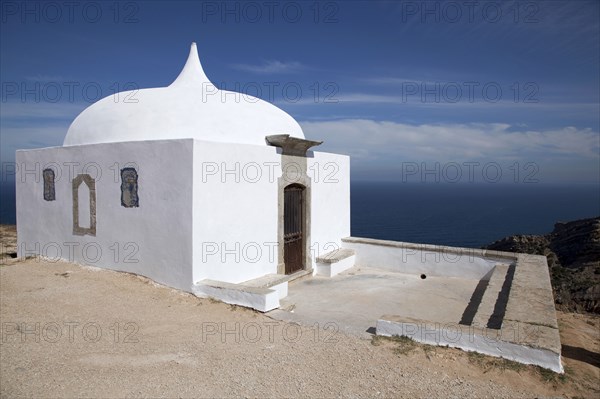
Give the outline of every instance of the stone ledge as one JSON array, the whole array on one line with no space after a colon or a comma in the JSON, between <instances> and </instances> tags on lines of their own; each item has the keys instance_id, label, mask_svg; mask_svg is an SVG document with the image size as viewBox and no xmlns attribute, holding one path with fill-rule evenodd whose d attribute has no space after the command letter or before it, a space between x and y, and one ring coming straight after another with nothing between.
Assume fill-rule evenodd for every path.
<instances>
[{"instance_id":1,"label":"stone ledge","mask_svg":"<svg viewBox=\"0 0 600 399\"><path fill-rule=\"evenodd\" d=\"M339 248L316 258L317 270L317 275L328 277L332 277L340 273L353 267L356 259L355 252L353 249Z\"/></svg>"},{"instance_id":2,"label":"stone ledge","mask_svg":"<svg viewBox=\"0 0 600 399\"><path fill-rule=\"evenodd\" d=\"M291 278L291 275L272 274L268 274L261 277L241 283L240 285L245 287L258 288L266 288L276 290L278 293L279 299L285 298L288 294L288 282Z\"/></svg>"},{"instance_id":3,"label":"stone ledge","mask_svg":"<svg viewBox=\"0 0 600 399\"><path fill-rule=\"evenodd\" d=\"M461 325L454 323L442 323L392 315L384 315L377 321L376 334L383 336L406 336L418 342L427 344L453 347L468 351L473 351L522 363L537 365L559 373L564 372L560 359L560 342L558 330L546 327L522 323L517 323L503 326L501 330L488 329L482 327Z\"/></svg>"},{"instance_id":4,"label":"stone ledge","mask_svg":"<svg viewBox=\"0 0 600 399\"><path fill-rule=\"evenodd\" d=\"M254 287L243 285L205 279L197 283L192 286L192 291L196 296L203 297L210 297L226 303L252 308L262 312L266 312L279 307L279 301L280 293L277 289L273 289L261 287ZM285 287L287 292L287 281Z\"/></svg>"},{"instance_id":5,"label":"stone ledge","mask_svg":"<svg viewBox=\"0 0 600 399\"><path fill-rule=\"evenodd\" d=\"M343 242L350 243L363 244L401 248L435 252L448 253L463 255L477 256L491 258L506 259L512 261L516 261L519 255L516 253L500 251L446 246L427 244L422 244L385 240L355 237L347 237L340 240Z\"/></svg>"},{"instance_id":6,"label":"stone ledge","mask_svg":"<svg viewBox=\"0 0 600 399\"><path fill-rule=\"evenodd\" d=\"M294 282L298 282L308 278L312 277L314 271L311 267L311 269L303 269L289 275L285 275L288 277L288 281L289 283Z\"/></svg>"},{"instance_id":7,"label":"stone ledge","mask_svg":"<svg viewBox=\"0 0 600 399\"><path fill-rule=\"evenodd\" d=\"M330 264L339 262L354 255L355 255L355 251L351 249L341 248L325 254L316 258L316 263L321 263Z\"/></svg>"},{"instance_id":8,"label":"stone ledge","mask_svg":"<svg viewBox=\"0 0 600 399\"><path fill-rule=\"evenodd\" d=\"M554 329L558 329L553 295L546 258L542 256L538 256L520 255L515 268L515 274L510 289L503 325L507 322L513 322L550 327Z\"/></svg>"},{"instance_id":9,"label":"stone ledge","mask_svg":"<svg viewBox=\"0 0 600 399\"><path fill-rule=\"evenodd\" d=\"M263 287L257 287L247 286L244 284L237 284L213 280L205 279L196 284L197 285L209 286L217 288L238 290L246 292L253 294L264 295L268 294L271 291L267 288Z\"/></svg>"},{"instance_id":10,"label":"stone ledge","mask_svg":"<svg viewBox=\"0 0 600 399\"><path fill-rule=\"evenodd\" d=\"M290 275L276 274L268 274L261 277L254 279L246 281L239 284L248 287L265 288L270 288L277 285L288 282L290 279Z\"/></svg>"}]
</instances>

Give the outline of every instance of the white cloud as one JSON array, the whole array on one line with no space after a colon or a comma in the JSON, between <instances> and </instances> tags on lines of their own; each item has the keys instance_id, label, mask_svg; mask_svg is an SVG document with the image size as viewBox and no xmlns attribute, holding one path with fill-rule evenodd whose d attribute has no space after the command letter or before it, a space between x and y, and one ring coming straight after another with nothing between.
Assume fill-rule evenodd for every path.
<instances>
[{"instance_id":1,"label":"white cloud","mask_svg":"<svg viewBox=\"0 0 600 399\"><path fill-rule=\"evenodd\" d=\"M21 149L41 148L55 146L61 146L69 126L78 114L90 104L86 103L67 103L63 102L51 103L41 101L39 102L3 102L0 108L0 159L4 162L14 162L15 151Z\"/></svg>"},{"instance_id":2,"label":"white cloud","mask_svg":"<svg viewBox=\"0 0 600 399\"><path fill-rule=\"evenodd\" d=\"M43 126L7 127L2 127L0 137L0 158L2 162L14 162L15 156L15 151L22 149L42 148L56 146L61 146L67 131L69 123L67 122L63 124L54 124Z\"/></svg>"},{"instance_id":3,"label":"white cloud","mask_svg":"<svg viewBox=\"0 0 600 399\"><path fill-rule=\"evenodd\" d=\"M411 125L393 122L362 119L344 119L332 121L304 121L301 125L307 138L325 141L317 150L351 155L352 175L358 179L381 180L397 180L402 177L405 163L413 163L431 170L437 163L439 168L455 163L461 166L463 177L468 176L464 165L468 162L479 164L475 179L481 181L483 165L499 164L502 171L502 182L509 183L518 181L522 182L531 177L542 183L600 183L600 134L596 131L571 127L546 130L529 130L504 123L466 124L433 124Z\"/></svg>"},{"instance_id":4,"label":"white cloud","mask_svg":"<svg viewBox=\"0 0 600 399\"><path fill-rule=\"evenodd\" d=\"M25 118L29 120L38 118L55 119L67 119L71 121L90 104L82 102L73 102L69 103L61 102L52 103L44 101L35 102L34 100L29 102L3 102L0 108L0 116L4 122L11 119Z\"/></svg>"},{"instance_id":5,"label":"white cloud","mask_svg":"<svg viewBox=\"0 0 600 399\"><path fill-rule=\"evenodd\" d=\"M291 73L306 69L304 65L298 62L294 61L288 62L284 62L276 60L270 60L264 62L260 65L240 64L236 64L232 65L233 68L259 74L268 74L287 73Z\"/></svg>"},{"instance_id":6,"label":"white cloud","mask_svg":"<svg viewBox=\"0 0 600 399\"><path fill-rule=\"evenodd\" d=\"M333 121L308 121L300 123L306 135L310 139L325 140L324 149L348 154L359 159L369 159L374 162L384 159L451 161L464 161L486 159L502 160L535 158L540 160L574 158L582 158L598 161L599 157L600 137L599 133L588 129L579 129L572 127L548 130L519 130L506 123L452 124L433 124L411 125L393 122L362 119L345 119Z\"/></svg>"},{"instance_id":7,"label":"white cloud","mask_svg":"<svg viewBox=\"0 0 600 399\"><path fill-rule=\"evenodd\" d=\"M417 84L419 85L424 84L432 85L440 82L424 79L418 79L402 77L396 77L388 76L386 77L372 77L361 79L360 80L364 82L379 85L394 86L398 85Z\"/></svg>"},{"instance_id":8,"label":"white cloud","mask_svg":"<svg viewBox=\"0 0 600 399\"><path fill-rule=\"evenodd\" d=\"M39 74L31 76L26 76L25 79L29 81L40 82L59 82L72 81L76 81L76 79L72 79L72 78L67 79L66 77L58 75L46 75Z\"/></svg>"},{"instance_id":9,"label":"white cloud","mask_svg":"<svg viewBox=\"0 0 600 399\"><path fill-rule=\"evenodd\" d=\"M574 103L552 102L543 102L539 100L536 102L516 102L509 98L500 98L497 102L490 99L474 98L470 98L468 94L464 93L459 96L446 96L438 93L438 98L436 103L434 95L423 96L419 93L413 95L409 94L387 95L372 94L366 93L340 93L335 96L339 103L378 104L403 105L426 108L486 108L490 109L505 108L517 108L521 109L525 108L540 109L583 109L594 112L598 110L599 104L596 102L580 102Z\"/></svg>"}]
</instances>

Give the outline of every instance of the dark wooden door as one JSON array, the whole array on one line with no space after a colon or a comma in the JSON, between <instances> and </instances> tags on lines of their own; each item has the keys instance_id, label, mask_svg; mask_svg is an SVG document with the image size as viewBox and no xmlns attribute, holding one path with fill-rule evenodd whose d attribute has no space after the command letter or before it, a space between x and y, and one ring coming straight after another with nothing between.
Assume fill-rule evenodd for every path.
<instances>
[{"instance_id":1,"label":"dark wooden door","mask_svg":"<svg viewBox=\"0 0 600 399\"><path fill-rule=\"evenodd\" d=\"M302 228L303 222L303 205L304 187L297 185L290 185L284 189L284 252L285 274L291 274L304 268L303 260L304 244L304 237Z\"/></svg>"}]
</instances>

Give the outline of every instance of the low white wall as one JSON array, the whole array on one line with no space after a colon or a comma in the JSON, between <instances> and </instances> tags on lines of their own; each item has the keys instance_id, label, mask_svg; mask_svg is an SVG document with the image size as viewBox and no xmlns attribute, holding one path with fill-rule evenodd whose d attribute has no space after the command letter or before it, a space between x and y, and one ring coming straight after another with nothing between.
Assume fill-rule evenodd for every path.
<instances>
[{"instance_id":1,"label":"low white wall","mask_svg":"<svg viewBox=\"0 0 600 399\"><path fill-rule=\"evenodd\" d=\"M313 266L316 274L316 258L334 250L342 247L341 239L350 235L350 157L343 155L318 152L314 152L312 157L308 157L307 168L308 175L311 179L312 189L311 251Z\"/></svg>"},{"instance_id":2,"label":"low white wall","mask_svg":"<svg viewBox=\"0 0 600 399\"><path fill-rule=\"evenodd\" d=\"M376 334L383 336L406 336L418 342L433 345L448 346L462 349L468 351L473 351L522 363L537 365L559 373L563 373L560 354L546 348L532 346L522 343L511 342L510 338L515 335L514 331L504 332L509 339L503 339L503 332L498 330L483 329L451 323L447 325L424 321L411 321L391 316L384 316L377 321Z\"/></svg>"},{"instance_id":3,"label":"low white wall","mask_svg":"<svg viewBox=\"0 0 600 399\"><path fill-rule=\"evenodd\" d=\"M356 250L356 262L358 266L370 267L410 274L424 274L428 276L436 276L470 278L479 280L485 277L497 263L510 263L514 261L514 257L504 256L499 252L465 248L460 248L419 244L361 238L351 237L342 240L342 247Z\"/></svg>"},{"instance_id":4,"label":"low white wall","mask_svg":"<svg viewBox=\"0 0 600 399\"><path fill-rule=\"evenodd\" d=\"M163 284L189 291L191 280L192 246L192 140L163 140L99 144L16 151L18 173L16 177L18 250L19 256L40 255L53 259L62 259L73 262L143 275ZM96 199L96 235L73 235L73 209L72 180L76 175L86 173L95 179ZM120 168L134 166L138 173L139 207L126 208L121 205L121 188ZM56 173L55 188L56 200L44 201L42 170L51 167Z\"/></svg>"}]
</instances>

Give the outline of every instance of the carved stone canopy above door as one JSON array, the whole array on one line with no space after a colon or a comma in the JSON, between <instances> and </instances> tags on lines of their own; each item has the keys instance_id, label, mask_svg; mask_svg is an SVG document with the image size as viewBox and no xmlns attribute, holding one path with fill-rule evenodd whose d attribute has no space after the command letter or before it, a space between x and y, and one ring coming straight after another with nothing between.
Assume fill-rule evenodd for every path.
<instances>
[{"instance_id":1,"label":"carved stone canopy above door","mask_svg":"<svg viewBox=\"0 0 600 399\"><path fill-rule=\"evenodd\" d=\"M287 134L283 134L277 135L266 136L265 139L268 145L274 146L282 148L282 155L302 156L302 157L306 156L306 152L313 146L317 146L323 143L323 141L314 141L292 137Z\"/></svg>"}]
</instances>

